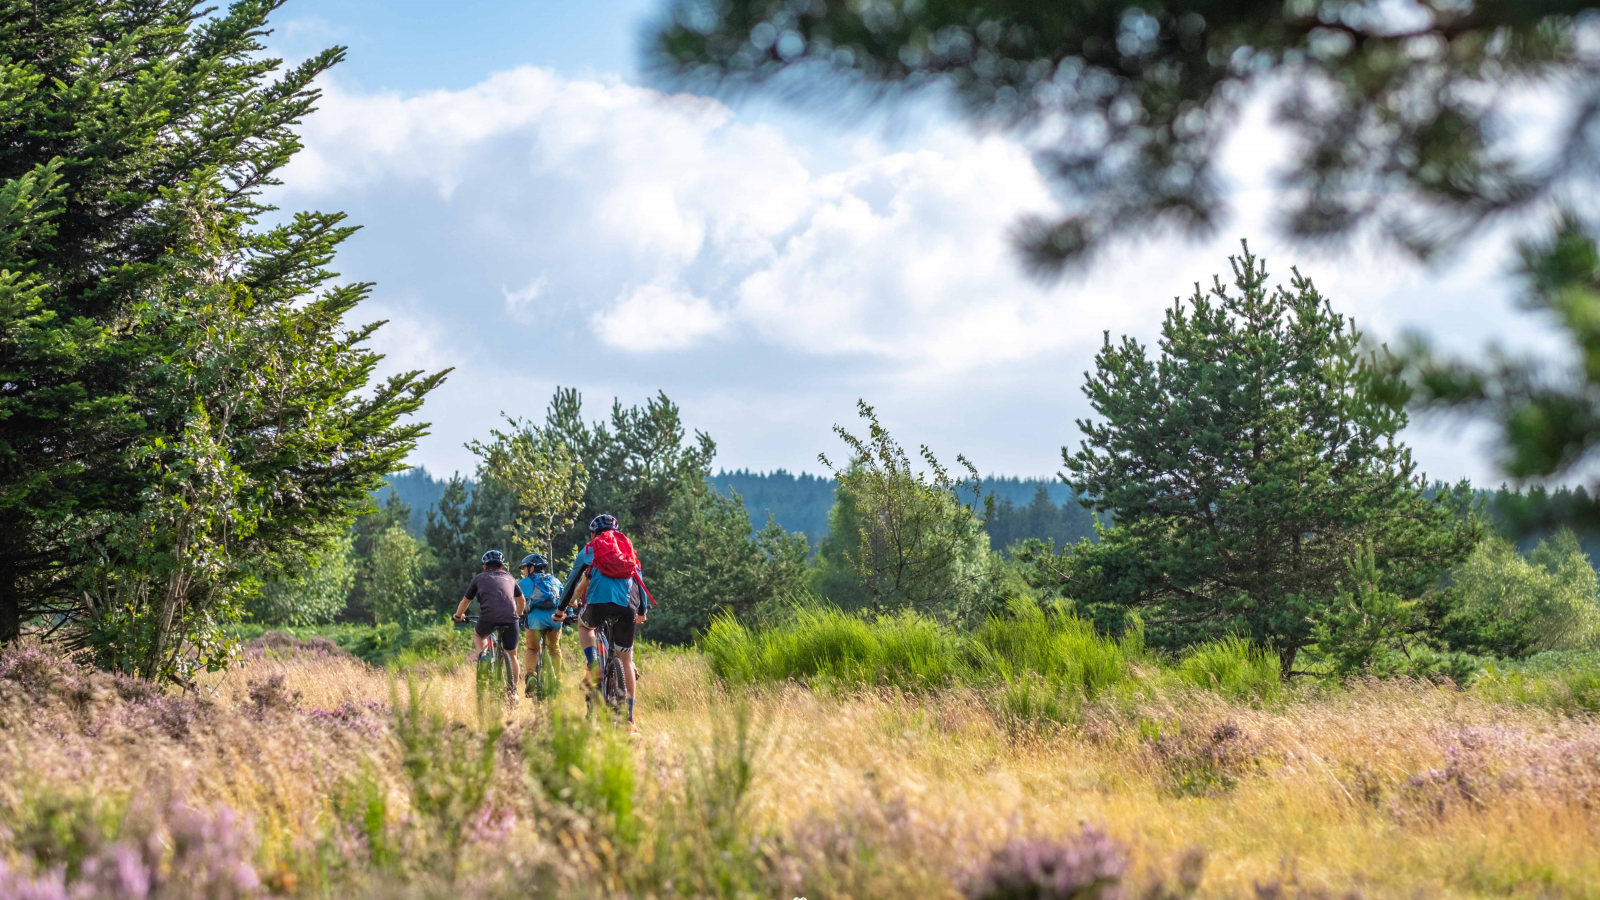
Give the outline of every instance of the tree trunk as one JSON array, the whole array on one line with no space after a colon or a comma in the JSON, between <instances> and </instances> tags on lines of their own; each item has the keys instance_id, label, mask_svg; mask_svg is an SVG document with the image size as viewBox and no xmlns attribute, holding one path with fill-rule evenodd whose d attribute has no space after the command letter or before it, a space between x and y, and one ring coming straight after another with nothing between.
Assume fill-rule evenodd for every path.
<instances>
[{"instance_id":1,"label":"tree trunk","mask_svg":"<svg viewBox=\"0 0 1600 900\"><path fill-rule=\"evenodd\" d=\"M8 560L0 560L0 643L13 643L20 637L21 615L21 598L16 567Z\"/></svg>"},{"instance_id":2,"label":"tree trunk","mask_svg":"<svg viewBox=\"0 0 1600 900\"><path fill-rule=\"evenodd\" d=\"M1299 646L1286 646L1279 649L1280 665L1280 679L1285 682L1290 680L1291 672L1299 650Z\"/></svg>"}]
</instances>

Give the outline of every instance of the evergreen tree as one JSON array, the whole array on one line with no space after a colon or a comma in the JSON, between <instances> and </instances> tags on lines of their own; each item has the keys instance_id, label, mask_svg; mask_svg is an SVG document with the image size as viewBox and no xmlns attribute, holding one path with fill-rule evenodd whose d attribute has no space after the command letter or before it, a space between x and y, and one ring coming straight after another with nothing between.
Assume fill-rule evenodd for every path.
<instances>
[{"instance_id":1,"label":"evergreen tree","mask_svg":"<svg viewBox=\"0 0 1600 900\"><path fill-rule=\"evenodd\" d=\"M479 559L483 551L471 515L471 502L467 483L457 474L446 484L443 494L435 507L428 509L424 529L424 540L429 553L427 583L434 607L440 611L453 610L473 577L480 569Z\"/></svg>"},{"instance_id":2,"label":"evergreen tree","mask_svg":"<svg viewBox=\"0 0 1600 900\"><path fill-rule=\"evenodd\" d=\"M340 618L344 621L370 623L377 622L377 602L374 595L374 583L378 576L378 547L382 537L395 529L403 529L411 514L410 509L392 489L382 505L371 509L357 518L351 528L351 557L355 572L351 591Z\"/></svg>"},{"instance_id":3,"label":"evergreen tree","mask_svg":"<svg viewBox=\"0 0 1600 900\"><path fill-rule=\"evenodd\" d=\"M1100 421L1079 423L1086 437L1078 452L1062 451L1072 485L1097 512L1113 514L1116 524L1101 530L1101 544L1081 542L1062 559L1035 552L1029 558L1043 572L1060 572L1065 592L1103 624L1119 628L1134 611L1144 618L1151 642L1173 648L1237 632L1277 651L1287 674L1301 649L1314 641L1313 625L1334 603L1354 561L1370 546L1382 591L1408 601L1419 598L1478 543L1483 527L1474 517L1457 515L1463 497L1453 490L1430 498L1398 433L1405 415L1374 399L1373 372L1362 365L1359 333L1297 272L1289 288L1268 289L1266 267L1246 250L1233 260L1233 291L1216 278L1212 289L1175 303L1166 316L1156 360L1133 339L1105 343L1084 389Z\"/></svg>"},{"instance_id":4,"label":"evergreen tree","mask_svg":"<svg viewBox=\"0 0 1600 900\"><path fill-rule=\"evenodd\" d=\"M282 62L262 56L258 39L281 0L240 0L219 16L185 0L120 3L62 0L47 4L0 1L0 616L0 639L11 639L30 616L52 612L105 665L184 681L192 665L222 666L229 656L222 626L263 578L296 566L338 537L385 473L398 467L424 426L399 422L443 376L400 375L372 388L377 356L363 346L374 327L347 330L342 319L370 290L359 283L324 288L332 274L323 268L350 231L336 214L306 213L281 226L256 231L260 192L300 147L292 128L316 102L312 80L343 57L340 48L326 51L272 79Z\"/></svg>"},{"instance_id":5,"label":"evergreen tree","mask_svg":"<svg viewBox=\"0 0 1600 900\"><path fill-rule=\"evenodd\" d=\"M809 576L809 548L804 534L789 534L769 516L766 527L752 536L749 515L739 497L728 497L703 484L686 486L670 504L653 536L640 550L642 564L652 591L663 602L650 613L649 634L653 640L687 645L719 615L728 614L748 621L805 592Z\"/></svg>"}]
</instances>

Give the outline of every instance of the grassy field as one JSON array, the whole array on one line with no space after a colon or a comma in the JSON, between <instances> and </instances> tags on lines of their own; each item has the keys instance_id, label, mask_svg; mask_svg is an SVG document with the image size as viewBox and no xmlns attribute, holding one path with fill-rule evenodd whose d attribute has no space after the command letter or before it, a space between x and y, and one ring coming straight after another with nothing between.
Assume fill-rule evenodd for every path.
<instances>
[{"instance_id":1,"label":"grassy field","mask_svg":"<svg viewBox=\"0 0 1600 900\"><path fill-rule=\"evenodd\" d=\"M575 689L548 705L499 706L476 690L472 671L449 656L385 671L315 638L256 641L243 667L208 681L197 696L168 695L133 681L75 671L34 647L0 657L0 825L6 850L0 897L444 896L930 898L966 896L1138 896L1600 897L1600 724L1575 703L1572 677L1532 671L1494 672L1469 689L1403 682L1267 687L1244 648L1214 647L1185 660L1156 665L1141 647L1058 626L956 637L909 619L839 638L840 622L817 621L770 634L714 632L702 651L646 651L637 742L604 720L586 720ZM1067 871L1056 892L1017 892Z\"/></svg>"}]
</instances>

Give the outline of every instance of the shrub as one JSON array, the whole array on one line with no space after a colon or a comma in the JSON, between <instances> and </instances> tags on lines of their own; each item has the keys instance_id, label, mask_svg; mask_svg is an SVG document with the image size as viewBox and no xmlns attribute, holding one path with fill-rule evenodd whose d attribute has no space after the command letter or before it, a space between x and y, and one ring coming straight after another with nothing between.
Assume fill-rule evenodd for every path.
<instances>
[{"instance_id":1,"label":"shrub","mask_svg":"<svg viewBox=\"0 0 1600 900\"><path fill-rule=\"evenodd\" d=\"M1203 796L1231 791L1243 776L1256 768L1261 750L1261 745L1233 721L1222 721L1208 728L1188 729L1180 726L1166 734L1159 734L1146 742L1146 751L1167 779L1169 789L1179 796Z\"/></svg>"},{"instance_id":2,"label":"shrub","mask_svg":"<svg viewBox=\"0 0 1600 900\"><path fill-rule=\"evenodd\" d=\"M966 887L963 895L970 900L1118 900L1123 896L1122 881L1128 867L1125 848L1099 830L1086 825L1077 837L1066 842L1040 838L1013 839L995 851L988 862Z\"/></svg>"},{"instance_id":3,"label":"shrub","mask_svg":"<svg viewBox=\"0 0 1600 900\"><path fill-rule=\"evenodd\" d=\"M1060 611L1046 611L1030 598L1012 603L1007 618L991 618L972 634L968 644L970 664L976 681L997 675L1011 685L1034 673L1048 686L1091 699L1110 686L1129 679L1131 656L1142 651L1142 633L1133 628L1122 643L1098 634L1090 624Z\"/></svg>"},{"instance_id":4,"label":"shrub","mask_svg":"<svg viewBox=\"0 0 1600 900\"><path fill-rule=\"evenodd\" d=\"M952 632L918 613L906 612L869 621L827 606L799 609L792 623L755 632L726 616L716 620L701 641L701 648L709 657L713 673L738 681L801 679L830 681L845 684L882 684L915 690L947 684L958 676L960 663L956 638Z\"/></svg>"},{"instance_id":5,"label":"shrub","mask_svg":"<svg viewBox=\"0 0 1600 900\"><path fill-rule=\"evenodd\" d=\"M1281 688L1281 669L1279 656L1253 647L1243 638L1230 637L1200 644L1181 660L1174 671L1182 682L1237 698L1265 698L1276 694Z\"/></svg>"}]
</instances>

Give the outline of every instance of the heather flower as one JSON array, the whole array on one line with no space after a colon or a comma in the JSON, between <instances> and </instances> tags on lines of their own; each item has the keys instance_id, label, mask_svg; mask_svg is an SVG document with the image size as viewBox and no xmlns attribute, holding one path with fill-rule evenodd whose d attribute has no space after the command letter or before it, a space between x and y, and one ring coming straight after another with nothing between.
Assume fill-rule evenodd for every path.
<instances>
[{"instance_id":1,"label":"heather flower","mask_svg":"<svg viewBox=\"0 0 1600 900\"><path fill-rule=\"evenodd\" d=\"M1127 867L1126 855L1122 846L1097 829L1086 826L1076 838L1064 842L1040 838L1014 839L995 851L988 863L967 885L964 895L969 900L1116 900L1123 895L1121 882Z\"/></svg>"},{"instance_id":2,"label":"heather flower","mask_svg":"<svg viewBox=\"0 0 1600 900\"><path fill-rule=\"evenodd\" d=\"M0 900L72 900L68 897L61 870L52 870L37 876L32 876L25 872L14 870L7 865L3 857L0 857Z\"/></svg>"}]
</instances>

